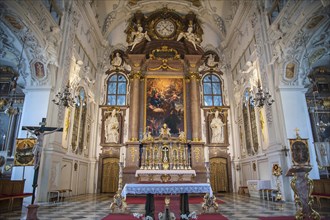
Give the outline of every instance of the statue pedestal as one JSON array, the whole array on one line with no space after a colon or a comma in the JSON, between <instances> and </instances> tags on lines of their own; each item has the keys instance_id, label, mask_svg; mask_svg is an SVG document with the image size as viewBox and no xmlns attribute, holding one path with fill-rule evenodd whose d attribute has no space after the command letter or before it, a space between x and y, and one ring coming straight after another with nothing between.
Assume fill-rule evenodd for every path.
<instances>
[{"instance_id":1,"label":"statue pedestal","mask_svg":"<svg viewBox=\"0 0 330 220\"><path fill-rule=\"evenodd\" d=\"M36 220L38 219L37 214L37 210L39 206L37 205L29 204L31 205L27 206L28 211L27 214L26 220Z\"/></svg>"},{"instance_id":2,"label":"statue pedestal","mask_svg":"<svg viewBox=\"0 0 330 220\"><path fill-rule=\"evenodd\" d=\"M308 174L312 168L313 167L307 166L303 167L293 167L289 169L286 175L287 176L293 176L292 180L291 181L291 188L293 189L294 193L294 200L296 204L297 210L295 217L297 219L320 219L320 215L312 208L313 200L312 196L311 195L313 188L313 182L308 176Z\"/></svg>"}]
</instances>

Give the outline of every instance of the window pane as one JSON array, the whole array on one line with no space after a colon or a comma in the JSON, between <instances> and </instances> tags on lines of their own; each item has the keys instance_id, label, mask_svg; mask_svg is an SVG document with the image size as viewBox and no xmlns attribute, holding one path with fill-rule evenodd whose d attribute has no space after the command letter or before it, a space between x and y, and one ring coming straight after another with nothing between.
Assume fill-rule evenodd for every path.
<instances>
[{"instance_id":1,"label":"window pane","mask_svg":"<svg viewBox=\"0 0 330 220\"><path fill-rule=\"evenodd\" d=\"M118 94L126 94L126 83L118 83Z\"/></svg>"},{"instance_id":2,"label":"window pane","mask_svg":"<svg viewBox=\"0 0 330 220\"><path fill-rule=\"evenodd\" d=\"M220 82L219 78L217 76L213 75L212 76L212 81L215 82Z\"/></svg>"},{"instance_id":3,"label":"window pane","mask_svg":"<svg viewBox=\"0 0 330 220\"><path fill-rule=\"evenodd\" d=\"M221 96L214 96L214 106L222 106L222 101Z\"/></svg>"},{"instance_id":4,"label":"window pane","mask_svg":"<svg viewBox=\"0 0 330 220\"><path fill-rule=\"evenodd\" d=\"M204 94L212 94L211 85L211 83L204 83L203 87L204 85Z\"/></svg>"},{"instance_id":5,"label":"window pane","mask_svg":"<svg viewBox=\"0 0 330 220\"><path fill-rule=\"evenodd\" d=\"M122 75L118 75L118 81L125 81L126 83L126 78Z\"/></svg>"},{"instance_id":6,"label":"window pane","mask_svg":"<svg viewBox=\"0 0 330 220\"><path fill-rule=\"evenodd\" d=\"M204 96L204 105L207 106L212 106L213 102L212 104L212 96Z\"/></svg>"},{"instance_id":7,"label":"window pane","mask_svg":"<svg viewBox=\"0 0 330 220\"><path fill-rule=\"evenodd\" d=\"M106 104L111 105L115 105L116 103L116 96L112 95L109 95L108 98L108 103Z\"/></svg>"},{"instance_id":8,"label":"window pane","mask_svg":"<svg viewBox=\"0 0 330 220\"><path fill-rule=\"evenodd\" d=\"M116 94L116 83L109 83L108 86L108 94Z\"/></svg>"},{"instance_id":9,"label":"window pane","mask_svg":"<svg viewBox=\"0 0 330 220\"><path fill-rule=\"evenodd\" d=\"M203 82L211 82L211 75L207 75L204 79Z\"/></svg>"},{"instance_id":10,"label":"window pane","mask_svg":"<svg viewBox=\"0 0 330 220\"><path fill-rule=\"evenodd\" d=\"M112 77L111 75L110 81L117 81L117 75L113 75Z\"/></svg>"},{"instance_id":11,"label":"window pane","mask_svg":"<svg viewBox=\"0 0 330 220\"><path fill-rule=\"evenodd\" d=\"M213 83L213 94L221 94L221 92L220 83Z\"/></svg>"},{"instance_id":12,"label":"window pane","mask_svg":"<svg viewBox=\"0 0 330 220\"><path fill-rule=\"evenodd\" d=\"M126 103L126 96L120 96L122 95L118 96L117 105L125 105Z\"/></svg>"}]
</instances>

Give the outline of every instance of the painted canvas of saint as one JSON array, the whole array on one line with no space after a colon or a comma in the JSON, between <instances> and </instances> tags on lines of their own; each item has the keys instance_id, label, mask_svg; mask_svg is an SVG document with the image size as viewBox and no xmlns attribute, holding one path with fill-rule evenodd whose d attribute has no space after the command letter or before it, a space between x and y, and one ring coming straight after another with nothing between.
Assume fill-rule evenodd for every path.
<instances>
[{"instance_id":1,"label":"painted canvas of saint","mask_svg":"<svg viewBox=\"0 0 330 220\"><path fill-rule=\"evenodd\" d=\"M170 129L170 133L172 137L178 137L180 131L184 131L184 84L182 78L148 78L146 84L146 131L151 132L152 137L157 137L161 134L159 132L162 127L165 122Z\"/></svg>"}]
</instances>

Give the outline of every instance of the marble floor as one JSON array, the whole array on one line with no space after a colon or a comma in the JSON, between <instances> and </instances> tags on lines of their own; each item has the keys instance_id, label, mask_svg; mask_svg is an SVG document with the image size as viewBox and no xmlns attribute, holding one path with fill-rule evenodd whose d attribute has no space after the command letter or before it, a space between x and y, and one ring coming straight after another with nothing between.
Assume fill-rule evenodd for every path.
<instances>
[{"instance_id":1,"label":"marble floor","mask_svg":"<svg viewBox=\"0 0 330 220\"><path fill-rule=\"evenodd\" d=\"M106 194L91 194L87 195L72 197L65 202L53 203L46 203L40 204L38 211L38 216L40 220L50 220L54 219L59 220L84 219L98 220L106 216L110 213L109 206L112 200L112 195ZM256 220L260 217L273 216L294 216L296 211L295 205L291 202L280 203L239 195L235 193L225 194L219 195L216 197L226 202L219 205L219 211L221 214L229 219L246 220ZM15 211L3 213L0 213L0 220L10 220L25 219L27 210L24 206L21 211ZM330 219L330 203L328 203L320 209L315 204L314 208L323 218L321 219ZM143 213L144 208L144 204L133 205L129 203L128 207L131 213ZM190 211L196 211L197 213L201 213L201 204L190 204Z\"/></svg>"}]
</instances>

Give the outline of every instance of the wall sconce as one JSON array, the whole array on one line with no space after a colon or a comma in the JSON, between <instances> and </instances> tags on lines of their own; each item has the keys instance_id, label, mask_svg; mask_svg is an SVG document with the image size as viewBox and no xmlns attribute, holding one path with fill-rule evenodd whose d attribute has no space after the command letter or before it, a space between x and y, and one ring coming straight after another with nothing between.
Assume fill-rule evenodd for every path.
<instances>
[{"instance_id":1,"label":"wall sconce","mask_svg":"<svg viewBox=\"0 0 330 220\"><path fill-rule=\"evenodd\" d=\"M70 91L70 87L69 82L68 83L64 89L63 92L59 91L55 96L55 97L52 101L57 105L61 105L65 107L73 107L76 103L76 97L73 97Z\"/></svg>"},{"instance_id":2,"label":"wall sconce","mask_svg":"<svg viewBox=\"0 0 330 220\"><path fill-rule=\"evenodd\" d=\"M255 93L255 97L253 98L253 102L254 102L256 107L262 107L266 104L267 106L271 106L273 104L274 100L273 101L272 97L268 91L264 92L262 88L261 87L260 79L258 79L258 88L257 86L258 91Z\"/></svg>"}]
</instances>

